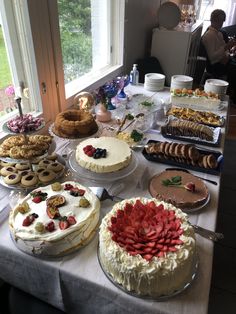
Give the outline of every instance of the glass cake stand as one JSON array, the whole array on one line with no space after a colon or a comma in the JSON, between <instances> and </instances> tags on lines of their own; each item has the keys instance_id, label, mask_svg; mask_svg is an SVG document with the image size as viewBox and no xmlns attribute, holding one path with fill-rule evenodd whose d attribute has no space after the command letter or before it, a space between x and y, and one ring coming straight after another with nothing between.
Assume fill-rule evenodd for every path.
<instances>
[{"instance_id":1,"label":"glass cake stand","mask_svg":"<svg viewBox=\"0 0 236 314\"><path fill-rule=\"evenodd\" d=\"M138 159L137 155L133 152L132 153L132 158L130 164L126 167L118 171L106 173L99 173L93 172L82 167L77 163L75 156L76 152L74 151L69 152L68 161L69 166L74 173L79 177L92 181L97 182L97 181L102 182L110 182L118 180L126 177L133 173L136 169L138 165Z\"/></svg>"},{"instance_id":2,"label":"glass cake stand","mask_svg":"<svg viewBox=\"0 0 236 314\"><path fill-rule=\"evenodd\" d=\"M197 254L196 253L194 264L193 262L192 269L192 275L190 281L185 284L183 288L180 289L173 292L172 294L159 296L155 298L147 295L142 295L138 294L134 291L130 291L126 289L121 285L119 283L115 282L114 278L106 271L102 263L100 256L99 248L99 244L98 243L97 252L97 256L99 264L106 277L111 281L111 283L124 292L130 295L138 298L151 300L154 301L164 301L169 299L178 295L184 291L191 286L195 278L196 278L199 265L199 259Z\"/></svg>"},{"instance_id":3,"label":"glass cake stand","mask_svg":"<svg viewBox=\"0 0 236 314\"><path fill-rule=\"evenodd\" d=\"M54 132L54 123L53 123L50 125L48 130L50 135L54 137L56 140L60 139L61 140L68 141L76 143L78 143L91 137L97 137L101 136L101 135L103 131L103 125L99 122L96 121L97 125L98 125L98 129L95 133L88 136L83 136L75 138L68 138L62 137L58 135Z\"/></svg>"}]
</instances>

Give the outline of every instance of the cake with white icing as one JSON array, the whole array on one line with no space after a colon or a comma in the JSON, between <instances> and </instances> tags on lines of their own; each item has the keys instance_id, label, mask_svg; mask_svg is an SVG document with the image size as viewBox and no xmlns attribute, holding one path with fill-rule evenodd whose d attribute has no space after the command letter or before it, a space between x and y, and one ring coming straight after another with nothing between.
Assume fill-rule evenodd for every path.
<instances>
[{"instance_id":1,"label":"cake with white icing","mask_svg":"<svg viewBox=\"0 0 236 314\"><path fill-rule=\"evenodd\" d=\"M114 172L122 169L129 165L131 161L132 157L131 149L127 143L123 141L113 137L101 137L99 138L90 138L83 141L77 146L76 151L76 161L80 166L93 172L101 173L105 173Z\"/></svg>"},{"instance_id":2,"label":"cake with white icing","mask_svg":"<svg viewBox=\"0 0 236 314\"><path fill-rule=\"evenodd\" d=\"M218 110L220 105L221 101L219 98L218 94L217 94L210 92L206 92L199 89L194 90L180 89L175 89L171 90L171 104L177 106L185 107L194 109L209 110Z\"/></svg>"},{"instance_id":3,"label":"cake with white icing","mask_svg":"<svg viewBox=\"0 0 236 314\"><path fill-rule=\"evenodd\" d=\"M76 182L70 181L71 182L57 183L39 188L33 191L22 200L10 211L9 220L10 231L13 239L17 247L21 250L32 255L46 257L53 257L62 256L75 250L87 244L95 234L99 219L100 209L100 202L96 196L90 189L83 186Z\"/></svg>"},{"instance_id":4,"label":"cake with white icing","mask_svg":"<svg viewBox=\"0 0 236 314\"><path fill-rule=\"evenodd\" d=\"M193 275L196 270L196 250L195 235L193 229L188 221L187 215L172 205L155 199L139 198L134 198L115 204L111 211L103 218L100 228L99 239L99 254L100 262L104 271L112 277L114 282L118 283L126 290L141 295L156 298L156 297L167 296L183 289L187 283L191 282Z\"/></svg>"}]
</instances>

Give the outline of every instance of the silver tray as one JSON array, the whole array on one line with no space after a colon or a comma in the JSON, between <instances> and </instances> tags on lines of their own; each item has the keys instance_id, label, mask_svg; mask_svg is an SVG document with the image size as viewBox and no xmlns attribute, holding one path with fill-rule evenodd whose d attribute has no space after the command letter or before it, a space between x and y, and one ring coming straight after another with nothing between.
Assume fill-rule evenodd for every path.
<instances>
[{"instance_id":1,"label":"silver tray","mask_svg":"<svg viewBox=\"0 0 236 314\"><path fill-rule=\"evenodd\" d=\"M136 169L138 165L138 159L137 155L133 152L132 153L132 158L130 164L126 167L120 170L115 172L105 173L96 173L81 167L77 162L75 156L75 151L73 151L69 153L69 158L68 160L69 166L76 174L82 178L97 182L97 181L102 182L110 182L118 180L126 177L133 173Z\"/></svg>"},{"instance_id":2,"label":"silver tray","mask_svg":"<svg viewBox=\"0 0 236 314\"><path fill-rule=\"evenodd\" d=\"M114 281L113 277L108 273L105 270L101 261L99 249L99 245L98 243L97 253L98 261L101 268L107 278L118 288L124 292L132 296L143 299L147 299L153 301L159 301L159 302L167 300L178 295L184 291L191 286L192 283L196 277L199 265L199 260L197 255L196 254L196 259L194 265L193 264L192 275L191 280L187 283L185 285L182 289L176 291L169 295L164 295L157 297L154 298L150 296L146 295L140 295L133 291L126 290L123 286Z\"/></svg>"},{"instance_id":3,"label":"silver tray","mask_svg":"<svg viewBox=\"0 0 236 314\"><path fill-rule=\"evenodd\" d=\"M52 142L47 152L45 152L45 154L38 156L36 156L30 159L17 159L9 157L1 157L0 155L0 160L5 161L3 162L14 163L27 162L34 163L38 163L39 161L55 151L56 145L55 141L52 141Z\"/></svg>"},{"instance_id":4,"label":"silver tray","mask_svg":"<svg viewBox=\"0 0 236 314\"><path fill-rule=\"evenodd\" d=\"M55 182L60 179L65 175L66 171L66 163L64 159L60 156L58 156L56 160L64 166L64 169L58 173L54 179L46 183L39 182L35 185L30 186L28 187L24 185L21 184L21 183L9 185L4 182L4 177L0 175L0 185L1 185L8 188L13 190L26 191L31 191L41 186L46 186Z\"/></svg>"},{"instance_id":5,"label":"silver tray","mask_svg":"<svg viewBox=\"0 0 236 314\"><path fill-rule=\"evenodd\" d=\"M7 121L3 124L2 129L5 133L6 133L14 135L28 134L32 134L38 131L44 127L45 127L45 121L42 121L41 125L36 129L31 131L21 132L14 132L9 129L7 125L7 122L9 121Z\"/></svg>"},{"instance_id":6,"label":"silver tray","mask_svg":"<svg viewBox=\"0 0 236 314\"><path fill-rule=\"evenodd\" d=\"M49 126L48 130L50 135L54 137L56 139L64 140L65 141L78 142L78 143L91 137L99 137L102 133L103 129L103 125L99 122L96 121L97 125L98 125L98 129L94 134L87 136L75 138L67 138L61 137L54 133L54 123Z\"/></svg>"}]
</instances>

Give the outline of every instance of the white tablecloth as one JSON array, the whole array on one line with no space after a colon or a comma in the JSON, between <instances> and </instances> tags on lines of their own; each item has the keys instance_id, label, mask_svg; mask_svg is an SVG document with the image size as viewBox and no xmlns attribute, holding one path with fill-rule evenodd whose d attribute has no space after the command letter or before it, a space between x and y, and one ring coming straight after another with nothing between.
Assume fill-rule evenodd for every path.
<instances>
[{"instance_id":1,"label":"white tablecloth","mask_svg":"<svg viewBox=\"0 0 236 314\"><path fill-rule=\"evenodd\" d=\"M207 313L212 268L213 248L213 242L197 235L197 242L199 261L199 266L196 278L190 287L180 294L167 300L160 302L134 297L122 291L109 281L100 267L97 256L98 234L87 246L72 254L58 259L48 260L36 258L26 254L17 249L10 237L7 218L3 216L9 211L9 196L10 190L4 187L0 187L0 272L0 278L21 289L69 313L140 313L159 313L200 314ZM147 182L152 175L165 169L169 165L148 162L139 151L138 156L139 165L133 174L119 182L108 183L104 185L111 191L118 191L120 187L125 186L119 195L124 198L139 196L150 196L147 189ZM192 172L198 175L217 181L218 185L207 183L211 197L209 204L201 210L189 215L190 222L215 231L220 184L220 177L199 172ZM110 210L113 204L109 199L102 202L101 218ZM57 152L62 152L67 142L57 141ZM151 139L160 139L162 135L150 133L146 135ZM165 91L155 94L155 97L161 97L166 98L169 94ZM138 92L143 91L141 87L135 87L131 92ZM222 151L224 140L224 131L223 129L222 144L218 150ZM83 184L91 186L91 182L80 180Z\"/></svg>"}]
</instances>

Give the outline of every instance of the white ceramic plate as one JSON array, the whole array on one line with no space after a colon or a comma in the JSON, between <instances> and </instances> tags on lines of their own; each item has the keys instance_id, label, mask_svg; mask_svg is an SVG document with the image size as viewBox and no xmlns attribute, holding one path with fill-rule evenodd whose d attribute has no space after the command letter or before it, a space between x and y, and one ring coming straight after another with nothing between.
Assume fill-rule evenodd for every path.
<instances>
[{"instance_id":1,"label":"white ceramic plate","mask_svg":"<svg viewBox=\"0 0 236 314\"><path fill-rule=\"evenodd\" d=\"M178 25L181 19L181 12L179 8L175 3L171 2L166 2L162 4L158 10L157 14L159 25L164 27L168 29L172 29Z\"/></svg>"}]
</instances>

